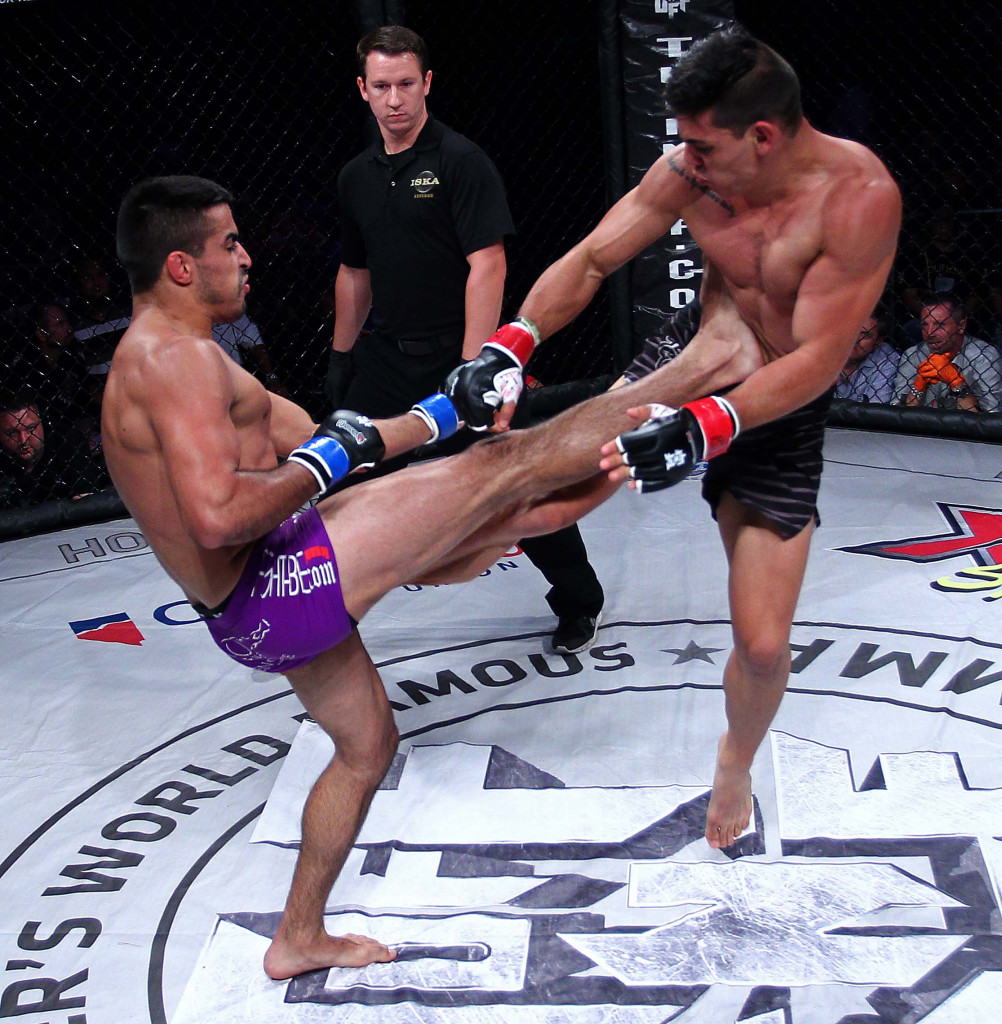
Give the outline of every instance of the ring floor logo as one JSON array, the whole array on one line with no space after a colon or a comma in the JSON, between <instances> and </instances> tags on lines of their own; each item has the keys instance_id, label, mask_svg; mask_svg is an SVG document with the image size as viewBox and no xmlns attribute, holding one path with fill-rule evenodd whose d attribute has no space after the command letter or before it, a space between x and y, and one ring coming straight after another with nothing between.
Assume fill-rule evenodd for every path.
<instances>
[{"instance_id":1,"label":"ring floor logo","mask_svg":"<svg viewBox=\"0 0 1002 1024\"><path fill-rule=\"evenodd\" d=\"M580 655L543 654L540 634L498 638L397 659L380 667L405 739L327 904L329 929L371 933L401 951L393 964L316 972L283 983L267 980L260 963L280 914L294 862L302 800L331 753L329 742L284 688L175 737L92 786L20 843L2 867L2 899L10 925L0 1015L38 1023L304 1024L323 1021L675 1022L785 1024L980 1021L1002 991L1000 705L1002 647L971 640L834 623L797 623L791 688L754 769L756 805L753 829L728 856L709 849L701 834L723 708L719 677L731 640L724 620L603 625L597 647Z\"/></svg>"},{"instance_id":2,"label":"ring floor logo","mask_svg":"<svg viewBox=\"0 0 1002 1024\"><path fill-rule=\"evenodd\" d=\"M950 593L978 594L984 601L995 601L1002 597L1002 509L966 505L937 501L936 506L950 528L947 533L870 543L841 548L845 551L922 564L963 557L972 558L975 568L958 569L954 574L940 577L930 583L934 589Z\"/></svg>"}]
</instances>

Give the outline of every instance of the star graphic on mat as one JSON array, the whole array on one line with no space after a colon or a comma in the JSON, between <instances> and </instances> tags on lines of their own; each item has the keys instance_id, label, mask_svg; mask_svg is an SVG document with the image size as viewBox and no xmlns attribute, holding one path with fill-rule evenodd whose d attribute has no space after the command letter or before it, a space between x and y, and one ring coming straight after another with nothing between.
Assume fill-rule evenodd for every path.
<instances>
[{"instance_id":1,"label":"star graphic on mat","mask_svg":"<svg viewBox=\"0 0 1002 1024\"><path fill-rule=\"evenodd\" d=\"M685 649L662 649L663 653L669 653L677 655L675 662L673 664L677 665L696 660L704 661L711 665L715 664L710 655L724 649L716 648L705 648L698 645L691 639Z\"/></svg>"},{"instance_id":2,"label":"star graphic on mat","mask_svg":"<svg viewBox=\"0 0 1002 1024\"><path fill-rule=\"evenodd\" d=\"M947 533L846 547L839 550L922 563L931 562L967 554L980 566L996 565L1002 563L1002 510L941 502L936 502L937 506L951 528L951 532Z\"/></svg>"}]
</instances>

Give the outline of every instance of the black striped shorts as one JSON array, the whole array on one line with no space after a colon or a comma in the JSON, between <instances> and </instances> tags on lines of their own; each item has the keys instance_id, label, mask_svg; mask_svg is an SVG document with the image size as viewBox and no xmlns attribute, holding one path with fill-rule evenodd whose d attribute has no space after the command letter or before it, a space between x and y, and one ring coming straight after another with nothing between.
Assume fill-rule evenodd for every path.
<instances>
[{"instance_id":1,"label":"black striped shorts","mask_svg":"<svg viewBox=\"0 0 1002 1024\"><path fill-rule=\"evenodd\" d=\"M809 404L776 420L741 433L726 452L709 461L702 485L703 498L710 504L715 519L717 506L723 493L728 492L742 504L758 510L775 524L783 537L792 537L802 531L812 520L818 524L817 497L823 465L822 454L826 421L833 394L830 390Z\"/></svg>"},{"instance_id":2,"label":"black striped shorts","mask_svg":"<svg viewBox=\"0 0 1002 1024\"><path fill-rule=\"evenodd\" d=\"M799 533L813 520L820 523L816 502L822 469L822 453L826 420L833 393L834 388L811 403L779 419L740 434L728 451L710 461L703 482L703 493L716 519L716 510L723 492L728 491L742 504L756 509L775 523L782 536L791 537ZM697 333L701 319L701 306L697 299L665 320L660 335L648 338L623 375L631 381L645 376L674 359Z\"/></svg>"}]
</instances>

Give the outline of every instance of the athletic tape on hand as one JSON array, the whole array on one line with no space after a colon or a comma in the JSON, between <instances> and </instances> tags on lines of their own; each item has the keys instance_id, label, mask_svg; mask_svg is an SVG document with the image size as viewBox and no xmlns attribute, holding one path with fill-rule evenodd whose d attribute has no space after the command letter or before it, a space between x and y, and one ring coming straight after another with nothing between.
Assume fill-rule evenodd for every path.
<instances>
[{"instance_id":1,"label":"athletic tape on hand","mask_svg":"<svg viewBox=\"0 0 1002 1024\"><path fill-rule=\"evenodd\" d=\"M523 376L521 370L516 368L502 370L495 375L493 381L495 390L484 394L499 399L499 404L517 401L521 394L523 385Z\"/></svg>"},{"instance_id":2,"label":"athletic tape on hand","mask_svg":"<svg viewBox=\"0 0 1002 1024\"><path fill-rule=\"evenodd\" d=\"M677 413L677 409L673 407L659 403L650 403L649 407L650 412L646 422L657 419L658 420L667 418Z\"/></svg>"}]
</instances>

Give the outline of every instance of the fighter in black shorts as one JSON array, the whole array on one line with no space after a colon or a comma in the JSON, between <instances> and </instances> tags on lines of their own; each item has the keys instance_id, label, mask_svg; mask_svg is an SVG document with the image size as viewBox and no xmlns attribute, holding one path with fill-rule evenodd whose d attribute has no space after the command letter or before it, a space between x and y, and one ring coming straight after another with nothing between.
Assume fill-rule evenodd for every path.
<instances>
[{"instance_id":1,"label":"fighter in black shorts","mask_svg":"<svg viewBox=\"0 0 1002 1024\"><path fill-rule=\"evenodd\" d=\"M816 502L823 464L822 453L825 426L833 391L829 391L802 408L778 419L740 433L727 451L709 461L702 483L702 493L715 516L722 493L729 492L742 504L757 509L773 522L784 537L793 537L812 521L820 523ZM673 360L694 337L700 326L702 307L697 299L680 310L665 323L662 334L648 338L623 375L624 381L633 382Z\"/></svg>"},{"instance_id":2,"label":"fighter in black shorts","mask_svg":"<svg viewBox=\"0 0 1002 1024\"><path fill-rule=\"evenodd\" d=\"M666 111L675 118L679 138L604 215L593 230L541 274L502 333L528 325L535 345L569 324L597 294L603 281L683 223L702 255L700 331L664 370L673 375L723 358L734 370L726 398L716 386L676 410L635 408L639 428L604 445L601 466L616 480L629 479L642 491L679 483L705 458L710 464L706 481L727 559L733 647L723 672L727 726L720 738L705 833L711 848L729 848L748 826L754 813L751 765L774 719L789 679L791 631L815 525L814 495L820 464L821 424L828 398L863 323L882 295L893 260L901 219L901 192L877 156L860 144L821 133L804 118L797 74L779 54L734 23L697 42L675 63L663 93ZM500 408L494 426L510 424L512 401ZM756 427L775 421L774 431L756 435ZM798 459L815 462L803 478Z\"/></svg>"}]
</instances>

